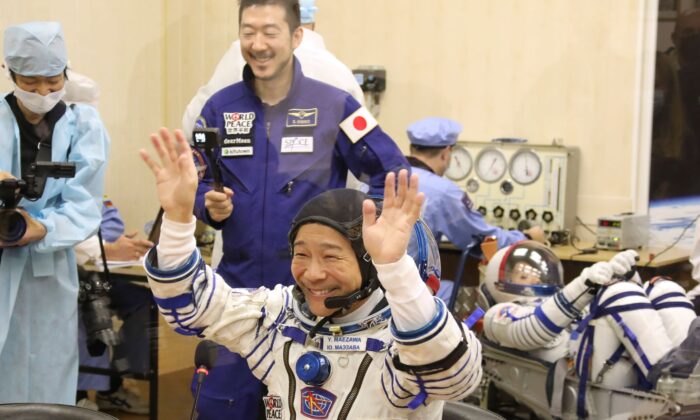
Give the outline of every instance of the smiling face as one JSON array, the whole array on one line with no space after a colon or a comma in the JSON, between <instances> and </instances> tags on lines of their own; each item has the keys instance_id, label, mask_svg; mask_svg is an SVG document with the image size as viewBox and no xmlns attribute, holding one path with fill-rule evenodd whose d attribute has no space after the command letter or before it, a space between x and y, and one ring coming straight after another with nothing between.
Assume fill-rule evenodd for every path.
<instances>
[{"instance_id":1,"label":"smiling face","mask_svg":"<svg viewBox=\"0 0 700 420\"><path fill-rule=\"evenodd\" d=\"M361 275L358 262L349 240L334 229L324 225L315 223L310 223L301 226L294 240L291 270L294 278L301 289L311 312L316 316L323 317L333 314L337 309L326 308L324 301L329 297L347 295L359 289L362 283ZM363 301L355 302L350 308L349 313L362 305Z\"/></svg>"},{"instance_id":2,"label":"smiling face","mask_svg":"<svg viewBox=\"0 0 700 420\"><path fill-rule=\"evenodd\" d=\"M291 77L293 50L301 43L302 29L298 27L291 33L285 14L285 10L281 5L254 5L246 8L241 12L240 29L241 52L256 78L261 81L273 81L285 77Z\"/></svg>"}]
</instances>

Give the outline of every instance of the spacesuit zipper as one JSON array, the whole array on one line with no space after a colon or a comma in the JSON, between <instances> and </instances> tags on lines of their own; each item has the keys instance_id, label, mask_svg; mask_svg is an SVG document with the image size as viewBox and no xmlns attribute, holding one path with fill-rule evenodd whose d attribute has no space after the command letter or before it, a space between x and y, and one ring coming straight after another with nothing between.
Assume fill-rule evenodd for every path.
<instances>
[{"instance_id":1,"label":"spacesuit zipper","mask_svg":"<svg viewBox=\"0 0 700 420\"><path fill-rule=\"evenodd\" d=\"M367 371L372 361L372 357L366 353L361 363L354 383L342 407L337 420L346 420L351 409L358 394Z\"/></svg>"},{"instance_id":2,"label":"spacesuit zipper","mask_svg":"<svg viewBox=\"0 0 700 420\"><path fill-rule=\"evenodd\" d=\"M261 217L265 218L267 213L267 196L269 163L270 145L270 131L271 123L268 119L272 113L272 109L270 108L266 110L263 104L263 110L265 131L266 135L264 160L265 164L264 178L263 182L262 209ZM266 223L261 223L261 231L260 244L266 244ZM264 264L260 264L260 272L264 274ZM264 255L264 251L260 252Z\"/></svg>"},{"instance_id":3,"label":"spacesuit zipper","mask_svg":"<svg viewBox=\"0 0 700 420\"><path fill-rule=\"evenodd\" d=\"M289 382L288 404L289 406L290 420L295 420L296 416L294 406L294 402L296 383L296 377L294 373L291 368L289 360L289 351L293 341L290 340L285 344L283 352L283 357L286 371L287 371Z\"/></svg>"}]
</instances>

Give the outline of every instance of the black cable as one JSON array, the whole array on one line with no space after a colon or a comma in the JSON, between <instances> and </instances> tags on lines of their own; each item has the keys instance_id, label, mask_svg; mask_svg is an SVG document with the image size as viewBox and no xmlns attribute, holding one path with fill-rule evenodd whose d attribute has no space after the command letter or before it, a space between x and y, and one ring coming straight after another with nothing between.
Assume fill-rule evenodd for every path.
<instances>
[{"instance_id":1,"label":"black cable","mask_svg":"<svg viewBox=\"0 0 700 420\"><path fill-rule=\"evenodd\" d=\"M585 224L579 216L576 216L575 219L578 223L588 231L595 236L598 234Z\"/></svg>"},{"instance_id":2,"label":"black cable","mask_svg":"<svg viewBox=\"0 0 700 420\"><path fill-rule=\"evenodd\" d=\"M110 275L108 266L104 247L104 243L101 232L101 225L97 231L98 241L100 246L101 258L103 266L105 281L110 284Z\"/></svg>"},{"instance_id":3,"label":"black cable","mask_svg":"<svg viewBox=\"0 0 700 420\"><path fill-rule=\"evenodd\" d=\"M666 252L675 246L683 237L686 231L700 218L700 214L698 214L690 223L686 225L675 241L658 253L657 253L651 258L649 260L643 267L648 267L651 263L653 261L659 256Z\"/></svg>"}]
</instances>

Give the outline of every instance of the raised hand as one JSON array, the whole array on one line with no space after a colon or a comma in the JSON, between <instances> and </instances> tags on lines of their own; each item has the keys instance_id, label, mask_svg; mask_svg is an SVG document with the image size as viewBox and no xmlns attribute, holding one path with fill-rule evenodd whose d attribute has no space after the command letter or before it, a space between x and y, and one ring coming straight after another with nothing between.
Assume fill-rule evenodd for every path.
<instances>
[{"instance_id":1,"label":"raised hand","mask_svg":"<svg viewBox=\"0 0 700 420\"><path fill-rule=\"evenodd\" d=\"M167 218L178 222L187 223L192 220L195 195L198 184L198 177L192 156L192 152L181 130L175 130L175 141L167 128L161 128L158 134L151 134L151 142L160 159L160 163L156 162L143 148L140 152L141 157L151 170L155 177L159 200Z\"/></svg>"},{"instance_id":2,"label":"raised hand","mask_svg":"<svg viewBox=\"0 0 700 420\"><path fill-rule=\"evenodd\" d=\"M396 187L396 175L392 173L387 174L385 182L384 199L381 216L377 219L375 203L371 200L366 200L363 204L363 239L365 247L374 262L378 264L384 264L398 261L405 254L412 233L413 227L419 216L425 198L423 193L418 193L418 176L414 174L410 178L410 186L409 186L407 170L400 170L398 177L398 187Z\"/></svg>"}]
</instances>

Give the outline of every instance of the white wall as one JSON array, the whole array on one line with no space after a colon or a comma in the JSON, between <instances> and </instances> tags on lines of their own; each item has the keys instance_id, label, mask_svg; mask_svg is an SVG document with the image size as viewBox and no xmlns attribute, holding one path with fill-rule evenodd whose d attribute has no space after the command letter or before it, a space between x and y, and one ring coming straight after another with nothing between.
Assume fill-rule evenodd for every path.
<instances>
[{"instance_id":1,"label":"white wall","mask_svg":"<svg viewBox=\"0 0 700 420\"><path fill-rule=\"evenodd\" d=\"M164 74L164 10L162 2L151 0L90 1L86 0L0 0L0 27L32 20L56 20L62 22L71 67L97 81L101 89L99 110L111 137L112 144L105 191L122 211L130 228L142 230L145 221L154 218L158 208L155 192L138 155L138 149L148 145L148 134L162 125L165 117ZM4 92L11 89L11 83L3 78L0 88Z\"/></svg>"},{"instance_id":2,"label":"white wall","mask_svg":"<svg viewBox=\"0 0 700 420\"><path fill-rule=\"evenodd\" d=\"M484 140L504 136L527 137L532 143L547 143L561 137L566 145L580 147L582 159L578 190L579 214L587 223L599 215L634 210L637 169L635 160L639 131L640 72L645 0L591 0L583 2L552 0L430 0L316 0L319 8L317 30L324 35L328 48L352 68L361 65L382 65L387 69L388 83L381 105L380 124L407 151L404 129L413 120L434 114L458 119L464 126L463 140ZM198 86L207 80L220 56L237 36L237 3L233 0L124 0L118 1L95 0L0 0L0 26L32 19L53 19L63 21L73 68L96 79L102 87L101 113L114 140L106 190L124 213L128 224L139 228L155 213L157 206L149 178L135 151L146 143L148 134L162 125L179 126L182 111Z\"/></svg>"}]
</instances>

